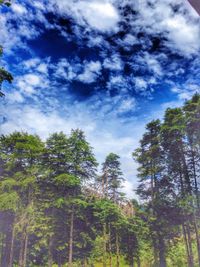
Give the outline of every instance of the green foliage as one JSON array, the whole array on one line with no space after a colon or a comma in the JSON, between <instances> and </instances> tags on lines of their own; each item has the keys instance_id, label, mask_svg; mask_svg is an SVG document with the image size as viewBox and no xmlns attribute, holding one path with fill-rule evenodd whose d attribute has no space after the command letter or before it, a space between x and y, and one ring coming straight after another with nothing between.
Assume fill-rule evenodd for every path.
<instances>
[{"instance_id":1,"label":"green foliage","mask_svg":"<svg viewBox=\"0 0 200 267\"><path fill-rule=\"evenodd\" d=\"M123 195L120 190L122 188L122 184L124 180L120 166L120 157L114 153L110 153L106 158L104 163L103 164L102 172L103 172L102 176L100 178L99 182L101 183L102 187L103 195L107 197L117 204L123 196Z\"/></svg>"},{"instance_id":2,"label":"green foliage","mask_svg":"<svg viewBox=\"0 0 200 267\"><path fill-rule=\"evenodd\" d=\"M11 5L11 1L7 0L0 0L0 5L4 5L3 4L9 7Z\"/></svg>"},{"instance_id":3,"label":"green foliage","mask_svg":"<svg viewBox=\"0 0 200 267\"><path fill-rule=\"evenodd\" d=\"M0 182L0 188L1 192L10 192L13 188L17 186L18 184L16 180L12 178L9 179L8 177L7 179Z\"/></svg>"},{"instance_id":4,"label":"green foliage","mask_svg":"<svg viewBox=\"0 0 200 267\"><path fill-rule=\"evenodd\" d=\"M187 265L187 261L185 255L185 251L184 240L181 238L177 238L174 243L173 242L169 248L168 255L168 264L169 266L186 267Z\"/></svg>"},{"instance_id":5,"label":"green foliage","mask_svg":"<svg viewBox=\"0 0 200 267\"><path fill-rule=\"evenodd\" d=\"M120 157L111 152L104 161L101 176L97 177L96 169L98 165L90 145L81 130L73 130L69 136L62 133L54 133L44 142L36 135L20 132L0 136L0 224L1 266L6 266L9 261L13 262L12 266L67 266L73 262L73 266L114 266L118 267L139 266L143 267L150 266L170 267L175 266L198 266L200 253L198 245L199 236L200 192L199 188L200 164L200 97L197 93L193 98L185 103L183 108L167 109L163 121L155 120L146 125L146 129L139 146L133 154L134 159L138 162L138 185L137 192L141 202L135 200L127 201L121 193L123 178L120 166Z\"/></svg>"},{"instance_id":6,"label":"green foliage","mask_svg":"<svg viewBox=\"0 0 200 267\"><path fill-rule=\"evenodd\" d=\"M80 180L76 177L74 175L68 174L60 174L60 175L55 177L55 184L57 184L59 186L65 186L69 188L72 188L80 185Z\"/></svg>"},{"instance_id":7,"label":"green foliage","mask_svg":"<svg viewBox=\"0 0 200 267\"><path fill-rule=\"evenodd\" d=\"M5 193L1 193L0 196L0 210L3 211L13 211L13 212L17 211L19 198L18 194L15 192L7 193L6 191Z\"/></svg>"},{"instance_id":8,"label":"green foliage","mask_svg":"<svg viewBox=\"0 0 200 267\"><path fill-rule=\"evenodd\" d=\"M198 182L200 171L200 167L199 160L200 156L199 151L200 114L199 110L200 106L200 97L197 93L191 100L186 102L183 108L166 109L165 115L163 123L159 121L153 121L147 125L145 133L140 143L140 147L132 154L139 164L138 172L139 184L137 192L144 201L146 216L147 221L154 254L154 265L167 266L167 261L170 266L194 266L196 261L200 264L199 234L198 232L199 222L198 216L200 209L199 197L200 193ZM174 254L172 253L171 246L177 239L181 239L181 243L177 244L176 250ZM193 238L196 238L197 246L193 246ZM180 252L180 255L174 255Z\"/></svg>"}]
</instances>

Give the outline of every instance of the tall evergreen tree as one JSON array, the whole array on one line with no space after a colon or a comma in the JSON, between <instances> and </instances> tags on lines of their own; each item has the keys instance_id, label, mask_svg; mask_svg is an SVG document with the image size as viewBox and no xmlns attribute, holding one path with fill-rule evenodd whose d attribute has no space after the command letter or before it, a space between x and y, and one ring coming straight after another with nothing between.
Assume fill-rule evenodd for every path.
<instances>
[{"instance_id":1,"label":"tall evergreen tree","mask_svg":"<svg viewBox=\"0 0 200 267\"><path fill-rule=\"evenodd\" d=\"M36 193L38 189L37 182L39 175L39 156L41 155L43 148L43 144L40 139L36 136L29 135L25 133L17 133L17 132L8 136L1 136L1 143L0 147L1 151L1 156L4 160L4 174L1 181L1 184L8 197L14 194L16 195L17 205L17 211L14 213L10 222L12 229L12 233L11 240L7 241L11 244L9 250L6 244L6 254L9 253L9 260L4 258L4 254L2 257L2 266L9 263L11 267L13 263L13 254L15 238L19 235L20 241L19 261L18 263L20 267L25 267L27 264L27 254L29 239L31 233L31 229L34 222L34 204L36 200Z\"/></svg>"},{"instance_id":2,"label":"tall evergreen tree","mask_svg":"<svg viewBox=\"0 0 200 267\"><path fill-rule=\"evenodd\" d=\"M165 162L166 160L163 148L161 142L161 124L159 120L157 120L149 123L146 127L146 132L140 142L141 146L135 151L134 156L140 165L138 176L140 179L137 192L141 198L145 201L148 214L148 218L150 230L152 238L152 242L154 249L154 266L166 267L166 263L167 243L169 238L173 235L173 225L170 220L169 213L173 214L176 210L173 200L173 184L168 174ZM171 230L171 235L167 235Z\"/></svg>"},{"instance_id":3,"label":"tall evergreen tree","mask_svg":"<svg viewBox=\"0 0 200 267\"><path fill-rule=\"evenodd\" d=\"M79 178L82 184L84 184L88 181L96 177L96 169L98 165L93 153L92 148L86 140L84 133L80 130L78 129L76 130L72 130L68 140L68 144L71 157L71 163L69 172Z\"/></svg>"},{"instance_id":4,"label":"tall evergreen tree","mask_svg":"<svg viewBox=\"0 0 200 267\"><path fill-rule=\"evenodd\" d=\"M119 160L120 158L119 156L113 153L110 153L106 158L104 163L103 164L102 173L103 171L102 180L102 192L103 190L105 196L112 200L113 202L118 203L120 199L123 194L120 191L121 188L124 180L121 169L120 165L121 165Z\"/></svg>"}]
</instances>

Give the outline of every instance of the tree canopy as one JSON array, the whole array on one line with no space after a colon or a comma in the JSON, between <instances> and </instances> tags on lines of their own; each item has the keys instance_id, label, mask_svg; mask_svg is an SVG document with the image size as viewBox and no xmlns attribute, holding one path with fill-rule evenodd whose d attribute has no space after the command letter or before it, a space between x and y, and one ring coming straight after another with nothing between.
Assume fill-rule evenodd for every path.
<instances>
[{"instance_id":1,"label":"tree canopy","mask_svg":"<svg viewBox=\"0 0 200 267\"><path fill-rule=\"evenodd\" d=\"M154 120L147 124L145 132L140 141L139 147L133 152L133 158L138 162L138 186L136 190L139 200L129 199L122 193L124 178L121 168L120 156L112 152L107 155L102 165L101 174L98 170L98 164L92 148L86 138L85 134L79 129L72 130L69 136L62 132L52 134L44 141L38 136L23 132L17 132L0 136L0 255L1 266L35 267L44 266L85 266L103 267L112 266L121 267L148 266L163 267L170 266L191 267L200 266L200 201L199 179L200 175L200 95L196 94L180 108L167 108L163 121Z\"/></svg>"}]
</instances>

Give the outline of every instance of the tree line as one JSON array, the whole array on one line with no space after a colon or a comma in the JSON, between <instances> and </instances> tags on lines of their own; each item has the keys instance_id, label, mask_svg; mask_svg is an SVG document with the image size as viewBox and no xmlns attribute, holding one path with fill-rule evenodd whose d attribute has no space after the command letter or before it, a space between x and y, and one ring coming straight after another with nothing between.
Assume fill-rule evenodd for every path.
<instances>
[{"instance_id":1,"label":"tree line","mask_svg":"<svg viewBox=\"0 0 200 267\"><path fill-rule=\"evenodd\" d=\"M72 130L69 136L61 132L52 134L45 142L36 135L20 132L0 136L0 261L2 267L65 266L101 267L147 266L158 267L175 266L179 267L187 266L191 267L200 266L200 240L199 236L200 212L200 195L199 186L200 164L200 95L196 94L180 108L167 109L163 121L155 120L149 123L137 149L133 153L133 157L138 163L138 187L136 191L140 199L139 203L135 200L128 201L121 190L124 179L120 165L120 157L113 153L109 154L102 165L101 174L97 172L98 164L91 147L81 130Z\"/></svg>"},{"instance_id":2,"label":"tree line","mask_svg":"<svg viewBox=\"0 0 200 267\"><path fill-rule=\"evenodd\" d=\"M135 223L132 217L133 211L127 213L127 209L132 211L132 205L127 205L120 190L123 180L118 154L110 153L103 164L101 175L97 175L97 162L94 156L92 149L81 130L72 130L70 136L60 133L52 134L44 143L38 136L20 132L15 132L9 135L1 135L0 140L0 239L1 267L17 266L21 267L34 266L64 266L67 262L69 266L93 266L97 260L105 266L120 265L122 254L125 261L133 265L133 261L137 258L137 245L134 227ZM130 238L130 244L126 244Z\"/></svg>"}]
</instances>

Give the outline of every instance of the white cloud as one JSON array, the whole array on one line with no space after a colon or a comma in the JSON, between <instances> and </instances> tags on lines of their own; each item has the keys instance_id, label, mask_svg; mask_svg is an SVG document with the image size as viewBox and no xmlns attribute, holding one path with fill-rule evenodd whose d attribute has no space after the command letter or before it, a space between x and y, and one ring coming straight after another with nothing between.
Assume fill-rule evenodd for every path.
<instances>
[{"instance_id":1,"label":"white cloud","mask_svg":"<svg viewBox=\"0 0 200 267\"><path fill-rule=\"evenodd\" d=\"M121 73L117 75L111 75L110 79L107 83L107 87L108 89L111 94L114 89L119 95L118 97L126 95L131 88L130 81L126 78L128 77L123 77L123 76Z\"/></svg>"},{"instance_id":2,"label":"white cloud","mask_svg":"<svg viewBox=\"0 0 200 267\"><path fill-rule=\"evenodd\" d=\"M115 84L125 83L124 82L124 78L120 75L116 76L112 76L110 80L111 86Z\"/></svg>"},{"instance_id":3,"label":"white cloud","mask_svg":"<svg viewBox=\"0 0 200 267\"><path fill-rule=\"evenodd\" d=\"M24 93L29 95L34 94L37 87L43 87L44 85L44 84L41 77L35 74L26 74L22 76L19 76L16 80L17 87Z\"/></svg>"},{"instance_id":4,"label":"white cloud","mask_svg":"<svg viewBox=\"0 0 200 267\"><path fill-rule=\"evenodd\" d=\"M6 100L7 98L10 103L15 103L15 102L19 103L23 103L24 102L24 98L20 92L16 91L12 92L14 93L8 93L6 96Z\"/></svg>"},{"instance_id":5,"label":"white cloud","mask_svg":"<svg viewBox=\"0 0 200 267\"><path fill-rule=\"evenodd\" d=\"M146 62L147 65L149 70L154 73L155 76L162 76L163 72L162 74L162 69L158 60L154 55L154 57L147 53L145 53L144 56L143 61Z\"/></svg>"},{"instance_id":6,"label":"white cloud","mask_svg":"<svg viewBox=\"0 0 200 267\"><path fill-rule=\"evenodd\" d=\"M86 0L79 1L81 0L76 1L72 0L60 0L58 1L52 0L52 3L57 6L58 10L59 13L64 14L62 15L67 14L73 17L79 24L84 26L88 25L90 27L99 31L103 31L103 32L116 30L117 29L117 25L120 19L118 12L118 11L114 6L113 4L108 1L103 1L105 0L100 1L96 0L92 1Z\"/></svg>"},{"instance_id":7,"label":"white cloud","mask_svg":"<svg viewBox=\"0 0 200 267\"><path fill-rule=\"evenodd\" d=\"M183 15L178 14L168 18L162 22L163 27L167 32L168 30L168 37L170 41L168 44L169 45L173 48L174 48L174 43L178 49L185 55L190 55L197 52L200 48L200 41L199 43L200 37L200 28L197 22L197 24L192 23L191 21L186 19Z\"/></svg>"},{"instance_id":8,"label":"white cloud","mask_svg":"<svg viewBox=\"0 0 200 267\"><path fill-rule=\"evenodd\" d=\"M48 68L47 64L43 63L42 63L38 66L37 70L42 73L47 73L48 72Z\"/></svg>"},{"instance_id":9,"label":"white cloud","mask_svg":"<svg viewBox=\"0 0 200 267\"><path fill-rule=\"evenodd\" d=\"M140 31L144 31L147 33L155 35L161 35L165 36L166 40L165 45L169 46L171 49L176 50L183 55L188 56L193 54L197 54L200 48L200 31L198 15L195 12L190 6L187 1L177 0L178 1L168 0L162 1L148 0L139 0L135 2L135 7L138 11L140 15L132 22L133 28L134 26ZM172 8L179 6L180 8L175 12Z\"/></svg>"},{"instance_id":10,"label":"white cloud","mask_svg":"<svg viewBox=\"0 0 200 267\"><path fill-rule=\"evenodd\" d=\"M7 10L7 12L1 14L0 19L0 42L6 49L6 54L11 54L18 48L27 50L26 40L33 39L40 35L42 27L38 28L34 22L41 23L45 29L51 27L45 16L42 11L38 8L36 13L30 6L26 5L26 1L22 4L17 1L14 3L12 3L11 8ZM33 2L28 3L32 6Z\"/></svg>"},{"instance_id":11,"label":"white cloud","mask_svg":"<svg viewBox=\"0 0 200 267\"><path fill-rule=\"evenodd\" d=\"M146 90L148 85L147 81L142 78L138 77L136 77L135 80L135 85L136 91L145 91Z\"/></svg>"},{"instance_id":12,"label":"white cloud","mask_svg":"<svg viewBox=\"0 0 200 267\"><path fill-rule=\"evenodd\" d=\"M137 38L133 35L131 34L127 34L124 39L125 40L123 40L125 44L131 46L135 44L135 43L139 43L138 42Z\"/></svg>"},{"instance_id":13,"label":"white cloud","mask_svg":"<svg viewBox=\"0 0 200 267\"><path fill-rule=\"evenodd\" d=\"M90 83L95 82L98 76L100 75L102 67L100 61L91 61L89 62L85 62L84 65L84 69L83 73L79 74L77 78L82 82L85 83Z\"/></svg>"},{"instance_id":14,"label":"white cloud","mask_svg":"<svg viewBox=\"0 0 200 267\"><path fill-rule=\"evenodd\" d=\"M42 27L36 27L33 21L41 23L47 29L58 28L59 25L49 23L45 16L45 12L52 12L64 17L67 16L73 18L76 25L73 29L75 33L78 25L84 26L78 34L88 34L88 29L96 29L101 35L101 32L109 33L114 31L121 30L120 21L126 22L129 29L124 38L119 38L118 43L129 49L131 45L138 44L137 32L145 32L146 34L161 35L166 38L165 45L183 55L188 56L198 53L200 48L200 34L199 19L197 14L188 3L188 1L176 0L178 1L168 0L163 1L147 0L137 0L133 2L125 0L66 0L34 1L27 0L28 4L17 1L13 3L9 12L3 14L0 19L0 42L4 44L7 48L12 49L17 46L26 48L25 40L37 37L42 31ZM132 14L122 16L121 12L126 5L134 6L134 10L138 12L137 17ZM90 45L101 45L106 43L102 36L91 36ZM15 18L15 27L9 22ZM179 6L181 7L175 12L173 8ZM36 13L33 9L38 9ZM30 6L34 7L31 10Z\"/></svg>"},{"instance_id":15,"label":"white cloud","mask_svg":"<svg viewBox=\"0 0 200 267\"><path fill-rule=\"evenodd\" d=\"M198 84L194 84L186 83L183 87L183 88L176 86L178 87L174 87L170 90L173 92L177 94L180 100L188 100L196 93L200 93L200 85Z\"/></svg>"},{"instance_id":16,"label":"white cloud","mask_svg":"<svg viewBox=\"0 0 200 267\"><path fill-rule=\"evenodd\" d=\"M41 2L37 1L34 1L32 4L38 9L43 10L44 12L45 8L45 4Z\"/></svg>"},{"instance_id":17,"label":"white cloud","mask_svg":"<svg viewBox=\"0 0 200 267\"><path fill-rule=\"evenodd\" d=\"M136 189L132 183L130 181L126 180L125 181L123 184L122 192L123 192L125 193L127 198L132 199L136 197L133 190Z\"/></svg>"},{"instance_id":18,"label":"white cloud","mask_svg":"<svg viewBox=\"0 0 200 267\"><path fill-rule=\"evenodd\" d=\"M113 54L110 58L106 58L103 63L104 68L109 69L112 71L112 70L115 71L119 71L123 69L123 63L120 57L121 56L117 54Z\"/></svg>"},{"instance_id":19,"label":"white cloud","mask_svg":"<svg viewBox=\"0 0 200 267\"><path fill-rule=\"evenodd\" d=\"M28 69L32 68L39 64L40 63L40 59L38 58L30 58L32 59L25 60L22 62L22 66L23 64L25 68Z\"/></svg>"},{"instance_id":20,"label":"white cloud","mask_svg":"<svg viewBox=\"0 0 200 267\"><path fill-rule=\"evenodd\" d=\"M91 27L95 28L101 31L108 31L112 30L116 28L119 21L119 16L117 10L111 3L93 2L87 3L81 2L80 5L81 12L83 12L83 16Z\"/></svg>"},{"instance_id":21,"label":"white cloud","mask_svg":"<svg viewBox=\"0 0 200 267\"><path fill-rule=\"evenodd\" d=\"M26 12L27 14L27 12L26 8L22 5L17 3L12 3L11 7L13 11L21 15L24 15Z\"/></svg>"},{"instance_id":22,"label":"white cloud","mask_svg":"<svg viewBox=\"0 0 200 267\"><path fill-rule=\"evenodd\" d=\"M136 106L136 102L134 98L130 98L122 100L120 105L118 109L118 112L122 113L132 111L134 111Z\"/></svg>"},{"instance_id":23,"label":"white cloud","mask_svg":"<svg viewBox=\"0 0 200 267\"><path fill-rule=\"evenodd\" d=\"M26 74L26 76L25 74L23 78L24 80L24 81L30 85L35 86L39 86L41 81L40 77L34 74Z\"/></svg>"}]
</instances>

